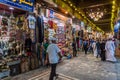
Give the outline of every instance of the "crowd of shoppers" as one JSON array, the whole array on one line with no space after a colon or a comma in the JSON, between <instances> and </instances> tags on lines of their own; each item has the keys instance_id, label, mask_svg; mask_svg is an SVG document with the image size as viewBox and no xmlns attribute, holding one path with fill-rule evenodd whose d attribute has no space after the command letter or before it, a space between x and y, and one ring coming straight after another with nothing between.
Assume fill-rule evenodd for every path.
<instances>
[{"instance_id":1,"label":"crowd of shoppers","mask_svg":"<svg viewBox=\"0 0 120 80\"><path fill-rule=\"evenodd\" d=\"M90 40L87 39L83 40L83 45L82 49L84 50L85 54L85 55L89 53L87 52L93 53L96 58L101 58L102 61L107 61L116 62L117 61L115 57L115 47L116 49L115 44L116 43L114 39L110 38L108 39L104 40L106 39L101 40L97 39L96 40L94 39L88 39Z\"/></svg>"}]
</instances>

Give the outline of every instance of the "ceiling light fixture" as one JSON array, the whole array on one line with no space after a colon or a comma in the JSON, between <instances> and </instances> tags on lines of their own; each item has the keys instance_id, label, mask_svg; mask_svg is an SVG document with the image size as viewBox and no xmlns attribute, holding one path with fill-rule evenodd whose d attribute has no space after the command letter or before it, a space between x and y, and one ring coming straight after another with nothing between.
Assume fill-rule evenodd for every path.
<instances>
[{"instance_id":1,"label":"ceiling light fixture","mask_svg":"<svg viewBox=\"0 0 120 80\"><path fill-rule=\"evenodd\" d=\"M80 15L81 13L81 16L85 18L92 26L93 24L93 27L97 27L95 24L94 24L86 17L85 16L80 10L81 9L76 8L76 6L72 4L72 2L68 0L64 0L62 1L67 1L67 2L69 5L70 6L75 9L78 9L76 10ZM100 31L104 33L105 32L98 27L99 30ZM68 14L68 12L64 12L67 14ZM100 15L100 17L101 17L101 16Z\"/></svg>"},{"instance_id":2,"label":"ceiling light fixture","mask_svg":"<svg viewBox=\"0 0 120 80\"><path fill-rule=\"evenodd\" d=\"M89 12L87 12L89 16L89 17L95 21L97 21L104 16L105 10L102 10L99 8L96 10L91 9Z\"/></svg>"},{"instance_id":3,"label":"ceiling light fixture","mask_svg":"<svg viewBox=\"0 0 120 80\"><path fill-rule=\"evenodd\" d=\"M75 17L76 16L72 16L73 20Z\"/></svg>"}]
</instances>

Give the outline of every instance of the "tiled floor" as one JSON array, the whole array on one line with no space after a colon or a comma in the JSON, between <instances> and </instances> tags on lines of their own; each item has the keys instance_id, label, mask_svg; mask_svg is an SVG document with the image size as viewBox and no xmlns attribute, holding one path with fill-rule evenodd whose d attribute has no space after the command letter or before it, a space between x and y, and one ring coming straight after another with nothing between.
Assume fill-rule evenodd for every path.
<instances>
[{"instance_id":1,"label":"tiled floor","mask_svg":"<svg viewBox=\"0 0 120 80\"><path fill-rule=\"evenodd\" d=\"M100 61L100 59L96 59L95 56L94 58L92 54L90 54L86 56L83 55L85 54L80 54L79 57L73 59L69 61L66 61L66 64L63 65L58 68L58 72L64 74L66 74L68 76L74 77L80 80L120 80L120 61L117 62L119 63L104 62Z\"/></svg>"},{"instance_id":2,"label":"tiled floor","mask_svg":"<svg viewBox=\"0 0 120 80\"><path fill-rule=\"evenodd\" d=\"M46 71L48 72L44 72L44 73L37 76L33 77L27 80L49 80L49 75L50 71ZM59 74L59 77L55 80L78 80L80 79L76 79L62 74Z\"/></svg>"},{"instance_id":3,"label":"tiled floor","mask_svg":"<svg viewBox=\"0 0 120 80\"><path fill-rule=\"evenodd\" d=\"M62 63L57 66L57 71L60 75L58 79L56 80L120 80L120 60L118 60L118 63L104 62L100 61L100 59L97 59L91 54L86 55L86 56L81 52L78 56L78 57L68 60L64 60ZM17 76L11 78L8 80L48 80L49 76L50 69L40 68L41 69L34 70Z\"/></svg>"}]
</instances>

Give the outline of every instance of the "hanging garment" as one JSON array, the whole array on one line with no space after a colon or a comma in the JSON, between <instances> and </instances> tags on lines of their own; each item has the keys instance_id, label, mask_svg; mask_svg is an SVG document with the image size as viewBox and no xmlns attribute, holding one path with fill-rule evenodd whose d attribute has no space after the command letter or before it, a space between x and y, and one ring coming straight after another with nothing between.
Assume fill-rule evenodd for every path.
<instances>
[{"instance_id":1,"label":"hanging garment","mask_svg":"<svg viewBox=\"0 0 120 80\"><path fill-rule=\"evenodd\" d=\"M53 21L51 20L49 20L48 23L49 24L51 29L53 29Z\"/></svg>"},{"instance_id":2,"label":"hanging garment","mask_svg":"<svg viewBox=\"0 0 120 80\"><path fill-rule=\"evenodd\" d=\"M27 19L28 19L29 23L29 28L31 29L35 29L35 25L36 21L35 17L31 15L29 15Z\"/></svg>"},{"instance_id":3,"label":"hanging garment","mask_svg":"<svg viewBox=\"0 0 120 80\"><path fill-rule=\"evenodd\" d=\"M31 38L26 38L25 43L25 48L27 52L31 52L32 41Z\"/></svg>"},{"instance_id":4,"label":"hanging garment","mask_svg":"<svg viewBox=\"0 0 120 80\"><path fill-rule=\"evenodd\" d=\"M42 17L38 16L37 18L37 22L38 32L38 42L41 43L44 41L44 22Z\"/></svg>"}]
</instances>

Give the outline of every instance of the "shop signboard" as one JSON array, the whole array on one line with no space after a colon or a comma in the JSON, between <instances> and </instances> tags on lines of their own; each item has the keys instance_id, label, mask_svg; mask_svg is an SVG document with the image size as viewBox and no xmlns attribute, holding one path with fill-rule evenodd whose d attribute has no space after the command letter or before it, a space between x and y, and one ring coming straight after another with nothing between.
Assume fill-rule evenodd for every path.
<instances>
[{"instance_id":1,"label":"shop signboard","mask_svg":"<svg viewBox=\"0 0 120 80\"><path fill-rule=\"evenodd\" d=\"M26 11L33 12L34 6L33 8L34 2L34 0L0 0L0 3L7 5L12 6L16 8L18 8Z\"/></svg>"},{"instance_id":2,"label":"shop signboard","mask_svg":"<svg viewBox=\"0 0 120 80\"><path fill-rule=\"evenodd\" d=\"M50 18L54 18L54 11L52 10L50 10L49 15Z\"/></svg>"},{"instance_id":3,"label":"shop signboard","mask_svg":"<svg viewBox=\"0 0 120 80\"><path fill-rule=\"evenodd\" d=\"M54 18L54 11L52 10L46 9L46 17L50 18Z\"/></svg>"}]
</instances>

